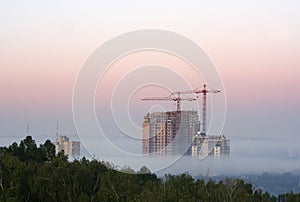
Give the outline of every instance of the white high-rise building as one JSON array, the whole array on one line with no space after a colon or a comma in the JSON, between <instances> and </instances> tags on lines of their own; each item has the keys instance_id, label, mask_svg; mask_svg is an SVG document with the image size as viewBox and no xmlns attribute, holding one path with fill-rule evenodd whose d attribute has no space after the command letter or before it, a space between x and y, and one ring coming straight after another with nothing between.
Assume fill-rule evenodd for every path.
<instances>
[{"instance_id":1,"label":"white high-rise building","mask_svg":"<svg viewBox=\"0 0 300 202\"><path fill-rule=\"evenodd\" d=\"M60 152L64 151L64 154L67 156L72 157L76 157L80 155L80 142L78 141L69 141L69 138L66 136L58 136L56 140L55 148L56 154L56 155Z\"/></svg>"},{"instance_id":2,"label":"white high-rise building","mask_svg":"<svg viewBox=\"0 0 300 202\"><path fill-rule=\"evenodd\" d=\"M226 137L224 136L219 136L203 135L199 134L194 137L194 141L192 145L192 156L198 156L202 158L209 156L213 156L217 158L223 155L229 155L230 153L230 140L226 139Z\"/></svg>"}]
</instances>

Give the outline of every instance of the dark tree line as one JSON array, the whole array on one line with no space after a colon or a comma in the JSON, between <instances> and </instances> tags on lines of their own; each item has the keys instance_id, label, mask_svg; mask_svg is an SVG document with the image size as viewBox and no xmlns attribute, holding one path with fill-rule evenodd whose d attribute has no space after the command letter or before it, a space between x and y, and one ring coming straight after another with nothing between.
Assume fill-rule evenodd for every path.
<instances>
[{"instance_id":1,"label":"dark tree line","mask_svg":"<svg viewBox=\"0 0 300 202\"><path fill-rule=\"evenodd\" d=\"M70 162L62 153L55 156L55 147L49 140L37 147L35 142L29 135L18 144L14 143L8 147L0 147L0 201L18 202L21 201L76 201L150 201L209 201L213 202L218 201L226 202L237 201L263 201L267 202L272 201L300 201L300 195L291 193L282 195L277 198L261 190L255 190L250 184L238 179L228 179L218 182L211 181L206 182L202 179L194 180L189 174L185 173L177 176L171 175L166 175L164 179L158 178L155 174L147 173L149 171L146 167L142 167L140 171L136 172L129 168L125 168L127 172L136 173L134 174L126 174L115 170L111 164L94 160L90 161L84 158Z\"/></svg>"}]
</instances>

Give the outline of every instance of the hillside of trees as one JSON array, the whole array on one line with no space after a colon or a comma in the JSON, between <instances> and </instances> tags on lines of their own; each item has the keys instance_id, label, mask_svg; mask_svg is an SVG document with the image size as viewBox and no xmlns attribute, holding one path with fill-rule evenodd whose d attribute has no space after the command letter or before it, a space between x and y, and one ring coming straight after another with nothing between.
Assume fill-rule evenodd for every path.
<instances>
[{"instance_id":1,"label":"hillside of trees","mask_svg":"<svg viewBox=\"0 0 300 202\"><path fill-rule=\"evenodd\" d=\"M296 171L292 173L288 172L280 174L281 173L272 173L264 172L261 174L248 174L226 175L220 175L206 176L202 175L196 176L193 178L198 179L212 180L216 182L223 181L227 178L236 178L241 179L246 183L251 183L253 187L262 189L263 190L268 191L271 195L275 195L275 196L291 192L291 191L295 193L300 193L300 171Z\"/></svg>"},{"instance_id":2,"label":"hillside of trees","mask_svg":"<svg viewBox=\"0 0 300 202\"><path fill-rule=\"evenodd\" d=\"M93 160L90 161L84 158L70 162L62 152L55 157L55 146L48 140L43 144L38 147L32 137L28 136L18 144L14 143L7 147L0 147L0 201L18 202L21 201L68 201L73 202L80 201L209 201L214 202L249 201L300 201L300 194L289 193L275 197L259 189L254 189L252 185L239 179L227 179L217 182L210 180L199 179L195 180L190 175L186 173L179 175L167 175L162 179L153 174L145 167L136 172L126 167L126 171L133 174L128 174L116 171L110 163Z\"/></svg>"}]
</instances>

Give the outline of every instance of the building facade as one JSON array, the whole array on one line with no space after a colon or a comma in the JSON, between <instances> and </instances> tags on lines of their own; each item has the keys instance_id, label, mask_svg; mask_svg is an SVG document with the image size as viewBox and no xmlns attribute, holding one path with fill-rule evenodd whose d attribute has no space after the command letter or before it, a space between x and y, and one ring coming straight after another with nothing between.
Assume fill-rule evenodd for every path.
<instances>
[{"instance_id":1,"label":"building facade","mask_svg":"<svg viewBox=\"0 0 300 202\"><path fill-rule=\"evenodd\" d=\"M171 111L167 112L160 112L148 113L144 118L143 129L142 153L145 155L172 155L191 154L191 145L193 142L193 137L197 134L199 123L199 119L198 115L196 111Z\"/></svg>"},{"instance_id":2,"label":"building facade","mask_svg":"<svg viewBox=\"0 0 300 202\"><path fill-rule=\"evenodd\" d=\"M66 136L58 136L56 140L55 149L56 155L60 152L64 151L64 154L67 156L72 157L76 157L80 155L80 142L78 141L69 141L69 138Z\"/></svg>"},{"instance_id":3,"label":"building facade","mask_svg":"<svg viewBox=\"0 0 300 202\"><path fill-rule=\"evenodd\" d=\"M192 150L191 155L193 156L197 156L200 158L204 158L208 156L215 156L213 157L218 158L221 156L225 156L230 154L230 140L223 136L203 135L199 134L194 137L194 141L192 145L191 152Z\"/></svg>"}]
</instances>

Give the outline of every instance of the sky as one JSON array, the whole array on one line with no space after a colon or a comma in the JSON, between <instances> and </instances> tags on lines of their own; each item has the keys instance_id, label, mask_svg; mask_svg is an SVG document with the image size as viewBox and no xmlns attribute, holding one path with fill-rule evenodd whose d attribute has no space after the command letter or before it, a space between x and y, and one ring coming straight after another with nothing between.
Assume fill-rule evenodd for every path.
<instances>
[{"instance_id":1,"label":"sky","mask_svg":"<svg viewBox=\"0 0 300 202\"><path fill-rule=\"evenodd\" d=\"M127 32L143 29L159 29L171 31L189 38L205 51L216 66L224 85L227 103L227 113L223 133L230 137L281 137L299 140L300 88L300 62L299 58L300 46L300 4L298 0L234 1L215 0L211 1L194 0L186 2L176 0L157 1L87 1L83 4L79 1L13 1L1 1L0 12L0 94L0 131L1 141L22 138L26 135L26 124L30 123L30 131L37 140L55 139L56 123L59 122L61 134L66 134L77 138L72 113L72 95L77 76L84 62L95 49L108 40ZM130 104L130 117L137 126L141 126L144 114L152 107L139 101L134 97ZM151 53L144 55L140 61L140 66L146 60L152 59L159 60L158 56L154 57ZM169 110L175 109L173 103L159 103L158 107ZM119 66L130 66L129 58L119 61ZM101 113L101 94L96 96L97 105ZM114 79L113 73L103 85L109 85ZM161 53L161 61L171 61ZM174 66L182 64L174 59ZM136 54L132 60L137 59L140 55ZM148 91L144 96L151 96ZM194 88L199 87L192 82Z\"/></svg>"}]
</instances>

